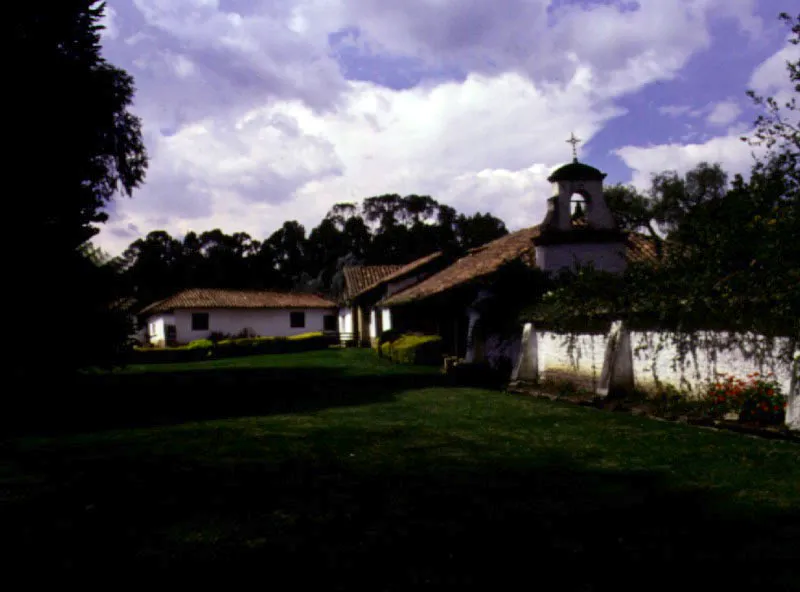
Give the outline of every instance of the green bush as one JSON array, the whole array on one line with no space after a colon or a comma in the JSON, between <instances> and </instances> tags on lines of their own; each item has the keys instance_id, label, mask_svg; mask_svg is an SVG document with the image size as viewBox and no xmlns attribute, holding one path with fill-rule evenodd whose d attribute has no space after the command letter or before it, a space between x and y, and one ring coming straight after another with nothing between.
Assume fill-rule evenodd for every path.
<instances>
[{"instance_id":1,"label":"green bush","mask_svg":"<svg viewBox=\"0 0 800 592\"><path fill-rule=\"evenodd\" d=\"M309 333L304 333L296 335L290 336L289 335L288 340L293 341L302 341L312 339L319 339L324 337L329 340L329 337L320 332L307 332Z\"/></svg>"},{"instance_id":2,"label":"green bush","mask_svg":"<svg viewBox=\"0 0 800 592\"><path fill-rule=\"evenodd\" d=\"M750 383L743 391L740 421L752 422L762 425L782 425L785 420L785 410L787 406L787 399L781 392L780 386L773 377L759 378L759 373L750 376Z\"/></svg>"},{"instance_id":3,"label":"green bush","mask_svg":"<svg viewBox=\"0 0 800 592\"><path fill-rule=\"evenodd\" d=\"M390 359L394 362L404 364L439 365L442 361L442 343L441 336L416 334L404 334L392 342L383 343L380 349L381 355Z\"/></svg>"},{"instance_id":4,"label":"green bush","mask_svg":"<svg viewBox=\"0 0 800 592\"><path fill-rule=\"evenodd\" d=\"M209 339L200 339L198 340L194 340L184 347L187 349L210 349L215 344Z\"/></svg>"},{"instance_id":5,"label":"green bush","mask_svg":"<svg viewBox=\"0 0 800 592\"><path fill-rule=\"evenodd\" d=\"M262 337L228 338L215 342L210 339L195 340L184 346L164 348L136 348L133 353L132 362L137 363L171 363L203 360L209 357L220 358L255 355L299 352L323 349L336 343L336 336L319 333L306 333L289 337Z\"/></svg>"},{"instance_id":6,"label":"green bush","mask_svg":"<svg viewBox=\"0 0 800 592\"><path fill-rule=\"evenodd\" d=\"M373 349L375 349L380 357L389 357L387 348L385 353L383 346L387 343L390 343L398 339L402 334L396 330L391 329L383 331L373 343Z\"/></svg>"}]
</instances>

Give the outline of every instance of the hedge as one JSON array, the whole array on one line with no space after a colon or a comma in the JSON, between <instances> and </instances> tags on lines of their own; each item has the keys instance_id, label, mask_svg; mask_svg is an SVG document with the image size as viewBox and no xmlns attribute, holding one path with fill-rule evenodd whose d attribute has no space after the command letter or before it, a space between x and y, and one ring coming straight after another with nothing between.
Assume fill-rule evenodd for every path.
<instances>
[{"instance_id":1,"label":"hedge","mask_svg":"<svg viewBox=\"0 0 800 592\"><path fill-rule=\"evenodd\" d=\"M439 365L442 361L442 341L441 336L417 334L404 334L393 341L381 343L380 354L396 363L427 365Z\"/></svg>"},{"instance_id":2,"label":"hedge","mask_svg":"<svg viewBox=\"0 0 800 592\"><path fill-rule=\"evenodd\" d=\"M289 353L325 349L337 342L336 336L319 333L306 333L288 337L258 337L220 340L215 344L210 340L197 340L183 346L160 348L135 348L132 357L132 363L168 363L198 361L211 358L222 358L263 354Z\"/></svg>"}]
</instances>

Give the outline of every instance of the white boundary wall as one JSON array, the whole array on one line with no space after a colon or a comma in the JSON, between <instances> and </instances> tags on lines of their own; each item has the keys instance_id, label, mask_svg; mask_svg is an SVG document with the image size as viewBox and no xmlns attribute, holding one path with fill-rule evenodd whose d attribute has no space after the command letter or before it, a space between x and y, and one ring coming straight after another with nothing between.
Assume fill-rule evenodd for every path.
<instances>
[{"instance_id":1,"label":"white boundary wall","mask_svg":"<svg viewBox=\"0 0 800 592\"><path fill-rule=\"evenodd\" d=\"M634 383L637 388L652 390L657 384L673 386L691 395L699 396L706 385L720 374L732 374L741 379L756 371L763 375L772 372L783 393L788 397L787 425L800 430L800 352L795 353L794 367L778 358L779 347L787 345L785 340L777 340L774 350L769 351L765 343L760 352L750 351L739 345L727 346L727 333L700 332L695 335L696 343L681 360L676 347L668 335L653 331L630 331ZM597 387L602 373L608 340L606 335L579 334L570 339L568 335L536 330L533 340L530 334L534 329L527 324L529 334L522 344L522 350L535 357L535 361L515 359L518 367L528 368L540 377L549 375L571 376L584 385ZM520 380L529 380L532 376L520 375Z\"/></svg>"}]
</instances>

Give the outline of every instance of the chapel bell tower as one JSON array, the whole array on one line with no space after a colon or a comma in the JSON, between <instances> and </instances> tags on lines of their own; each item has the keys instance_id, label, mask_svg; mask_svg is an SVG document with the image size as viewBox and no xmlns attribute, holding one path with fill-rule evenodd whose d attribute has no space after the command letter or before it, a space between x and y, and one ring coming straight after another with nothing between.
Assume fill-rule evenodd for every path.
<instances>
[{"instance_id":1,"label":"chapel bell tower","mask_svg":"<svg viewBox=\"0 0 800 592\"><path fill-rule=\"evenodd\" d=\"M538 236L534 238L537 266L545 271L555 271L592 263L595 269L616 273L624 271L626 264L626 236L619 229L604 197L603 184L606 174L593 167L578 161L576 145L579 141L574 135L567 141L573 145L573 162L556 169L547 180L554 186L554 195L548 199L548 208Z\"/></svg>"}]
</instances>

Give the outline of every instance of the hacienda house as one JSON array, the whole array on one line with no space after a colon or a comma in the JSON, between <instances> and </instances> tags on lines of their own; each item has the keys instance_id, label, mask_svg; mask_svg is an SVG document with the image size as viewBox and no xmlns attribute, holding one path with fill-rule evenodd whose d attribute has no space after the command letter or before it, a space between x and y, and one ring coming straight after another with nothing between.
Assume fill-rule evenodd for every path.
<instances>
[{"instance_id":1,"label":"hacienda house","mask_svg":"<svg viewBox=\"0 0 800 592\"><path fill-rule=\"evenodd\" d=\"M345 289L340 301L338 328L343 343L350 343L367 347L383 332L393 328L391 310L387 307L376 306L377 302L416 284L446 266L449 261L442 252L436 252L404 265L387 265L353 266L344 268Z\"/></svg>"},{"instance_id":2,"label":"hacienda house","mask_svg":"<svg viewBox=\"0 0 800 592\"><path fill-rule=\"evenodd\" d=\"M158 346L189 343L194 340L207 338L214 333L234 335L244 332L261 336L288 336L311 332L336 331L336 304L315 294L213 289L190 289L150 305L140 311L139 316L145 323L148 343Z\"/></svg>"},{"instance_id":3,"label":"hacienda house","mask_svg":"<svg viewBox=\"0 0 800 592\"><path fill-rule=\"evenodd\" d=\"M442 338L445 352L472 361L480 361L486 357L485 344L496 330L481 313L488 308L494 312L492 322L505 321L514 336L509 340L495 333L494 341L506 342L507 346L492 347L493 354L511 361L516 357L519 342L517 323L511 301L530 287L512 285L502 273L515 265L552 272L590 262L598 269L614 272L622 272L630 261L655 260L656 254L652 242L642 235L620 231L605 201L602 184L605 174L595 168L576 160L554 171L549 178L554 187L554 195L548 199L548 211L541 224L519 230L470 251L450 265L414 284L386 296L375 303L376 307L390 310L395 329L439 334Z\"/></svg>"}]
</instances>

